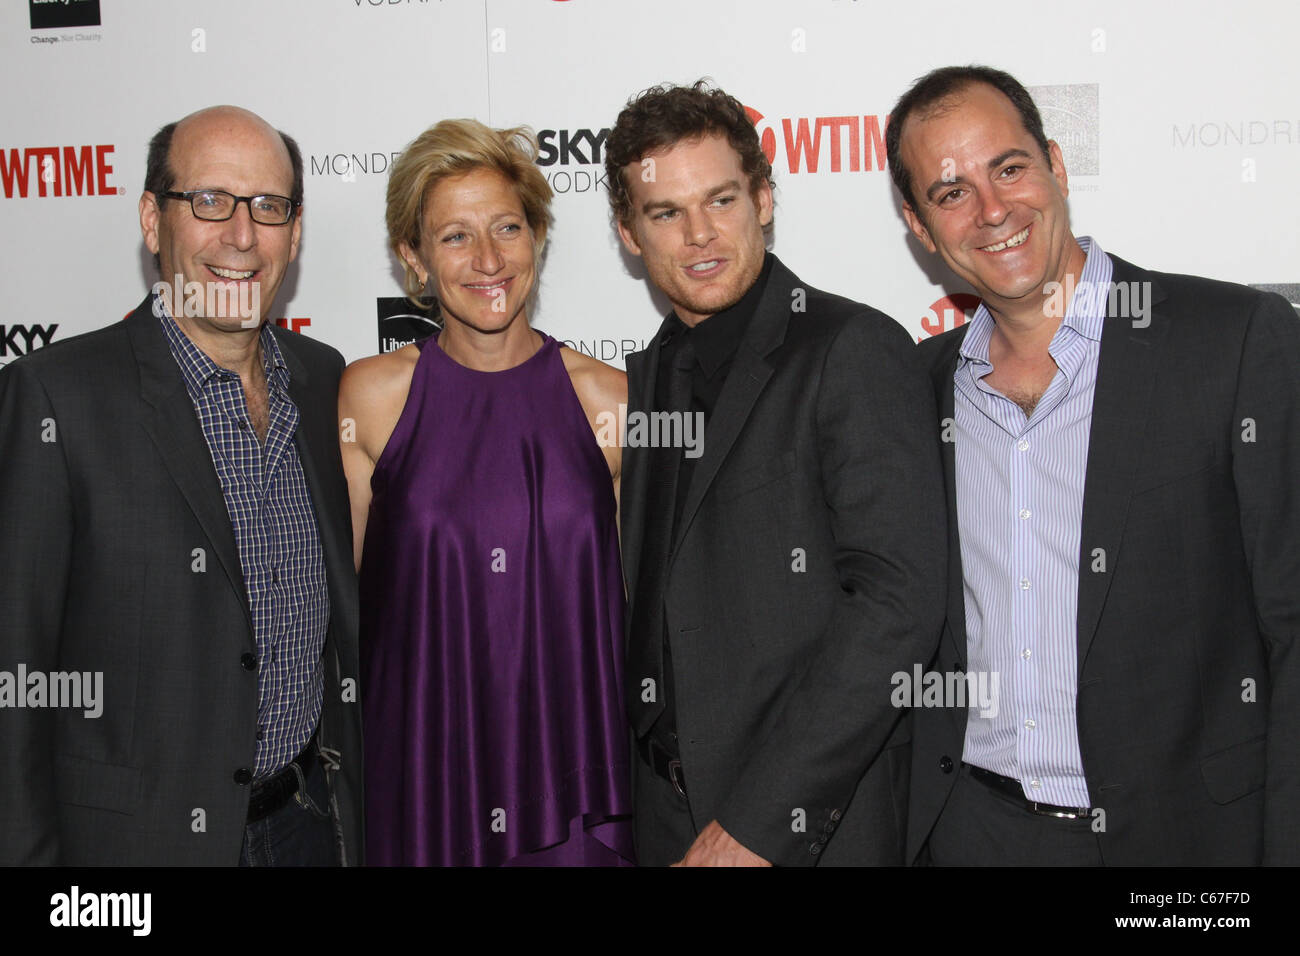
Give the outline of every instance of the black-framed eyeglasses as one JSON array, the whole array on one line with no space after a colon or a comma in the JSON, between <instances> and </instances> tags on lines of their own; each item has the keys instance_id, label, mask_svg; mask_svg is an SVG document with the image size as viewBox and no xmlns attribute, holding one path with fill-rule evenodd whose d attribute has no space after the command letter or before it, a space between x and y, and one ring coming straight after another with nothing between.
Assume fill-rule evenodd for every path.
<instances>
[{"instance_id":1,"label":"black-framed eyeglasses","mask_svg":"<svg viewBox=\"0 0 1300 956\"><path fill-rule=\"evenodd\" d=\"M189 201L194 217L207 221L225 221L232 218L239 203L247 203L251 218L255 222L268 225L283 225L290 221L294 212L301 204L287 197L274 195L236 196L222 190L192 190L183 192L170 191L157 194L161 198Z\"/></svg>"}]
</instances>

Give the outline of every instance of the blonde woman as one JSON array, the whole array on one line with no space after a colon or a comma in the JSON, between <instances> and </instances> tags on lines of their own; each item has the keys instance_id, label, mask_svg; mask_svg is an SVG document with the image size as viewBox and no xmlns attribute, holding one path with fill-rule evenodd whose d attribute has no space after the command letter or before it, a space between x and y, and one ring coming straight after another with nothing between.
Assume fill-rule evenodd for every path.
<instances>
[{"instance_id":1,"label":"blonde woman","mask_svg":"<svg viewBox=\"0 0 1300 956\"><path fill-rule=\"evenodd\" d=\"M528 310L550 217L551 192L535 163L536 146L527 130L493 130L473 120L447 120L422 133L394 164L387 192L387 222L391 246L404 265L407 291L414 299L431 286L443 326L436 337L350 365L340 386L340 416L355 421L355 440L341 444L350 493L361 591L361 676L366 769L367 863L379 865L619 865L631 862L628 736L621 695L623 588L615 519L622 450L597 443L598 416L626 402L625 374L567 348L529 325Z\"/></svg>"}]
</instances>

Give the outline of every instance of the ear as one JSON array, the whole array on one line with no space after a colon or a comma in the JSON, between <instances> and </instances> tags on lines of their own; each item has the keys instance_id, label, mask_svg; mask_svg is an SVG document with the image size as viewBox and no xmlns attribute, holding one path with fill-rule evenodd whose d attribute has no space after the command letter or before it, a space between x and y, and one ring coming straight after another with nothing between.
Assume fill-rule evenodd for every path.
<instances>
[{"instance_id":1,"label":"ear","mask_svg":"<svg viewBox=\"0 0 1300 956\"><path fill-rule=\"evenodd\" d=\"M161 215L161 210L156 196L151 192L145 191L140 198L138 207L141 230L144 243L151 254L158 255L160 244L158 236L158 225Z\"/></svg>"},{"instance_id":2,"label":"ear","mask_svg":"<svg viewBox=\"0 0 1300 956\"><path fill-rule=\"evenodd\" d=\"M617 223L617 229L624 246L630 254L638 257L642 255L642 251L632 227L620 220Z\"/></svg>"},{"instance_id":3,"label":"ear","mask_svg":"<svg viewBox=\"0 0 1300 956\"><path fill-rule=\"evenodd\" d=\"M297 256L301 237L303 209L299 207L291 225L292 232L289 262L293 262Z\"/></svg>"},{"instance_id":4,"label":"ear","mask_svg":"<svg viewBox=\"0 0 1300 956\"><path fill-rule=\"evenodd\" d=\"M407 265L416 273L417 277L423 276L426 282L428 271L412 247L407 242L403 241L399 243L399 251L402 258Z\"/></svg>"},{"instance_id":5,"label":"ear","mask_svg":"<svg viewBox=\"0 0 1300 956\"><path fill-rule=\"evenodd\" d=\"M1049 156L1052 172L1058 183L1063 194L1067 196L1069 192L1067 172L1065 166L1062 153L1058 143L1054 140L1049 140Z\"/></svg>"},{"instance_id":6,"label":"ear","mask_svg":"<svg viewBox=\"0 0 1300 956\"><path fill-rule=\"evenodd\" d=\"M760 225L765 228L772 223L774 202L770 183L764 182L754 194L754 198L759 216Z\"/></svg>"},{"instance_id":7,"label":"ear","mask_svg":"<svg viewBox=\"0 0 1300 956\"><path fill-rule=\"evenodd\" d=\"M926 226L909 203L903 202L903 214L909 229L928 252L935 253L937 249Z\"/></svg>"}]
</instances>

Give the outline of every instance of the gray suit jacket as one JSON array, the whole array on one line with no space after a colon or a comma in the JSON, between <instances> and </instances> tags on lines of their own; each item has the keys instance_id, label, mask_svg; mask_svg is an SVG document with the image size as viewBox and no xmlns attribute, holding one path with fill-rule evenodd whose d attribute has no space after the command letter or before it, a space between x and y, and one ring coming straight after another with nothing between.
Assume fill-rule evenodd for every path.
<instances>
[{"instance_id":1,"label":"gray suit jacket","mask_svg":"<svg viewBox=\"0 0 1300 956\"><path fill-rule=\"evenodd\" d=\"M705 433L670 558L663 597L672 654L682 765L697 826L716 819L740 844L782 865L902 863L909 741L902 712L891 706L891 675L931 658L942 622L945 518L932 398L908 334L889 317L867 306L810 288L776 261ZM630 594L635 595L646 525L672 516L645 514L651 450L629 446L625 452L622 498L623 555ZM653 409L659 336L648 349L628 357L629 413ZM632 604L627 619L645 611Z\"/></svg>"},{"instance_id":2,"label":"gray suit jacket","mask_svg":"<svg viewBox=\"0 0 1300 956\"><path fill-rule=\"evenodd\" d=\"M0 670L103 672L103 715L93 719L74 709L0 709L0 863L173 865L238 863L250 788L236 781L236 771L253 766L258 696L257 673L242 666L241 656L257 652L234 536L209 451L178 368L147 299L123 322L43 348L0 371ZM357 677L357 607L347 498L337 442L337 384L344 361L335 349L273 327L291 374L290 393L301 413L295 442L314 505L328 575L331 615L326 643L321 745L340 754L334 783L336 832L349 864L362 860L360 706L340 685Z\"/></svg>"},{"instance_id":3,"label":"gray suit jacket","mask_svg":"<svg viewBox=\"0 0 1300 956\"><path fill-rule=\"evenodd\" d=\"M1136 328L1132 318L1107 318L1101 345L1083 503L1078 589L1078 681L1076 714L1083 767L1094 807L1105 811L1095 822L1104 861L1121 865L1242 865L1300 861L1300 493L1300 322L1285 299L1234 284L1146 271L1113 256L1115 283L1151 283L1150 326ZM916 711L908 858L917 859L945 803L962 756L967 711L933 709ZM964 668L967 653L961 557L954 486L955 444L941 442L950 513L947 621L934 668L945 672ZM964 326L918 346L931 372L941 419L954 415L953 377Z\"/></svg>"}]
</instances>

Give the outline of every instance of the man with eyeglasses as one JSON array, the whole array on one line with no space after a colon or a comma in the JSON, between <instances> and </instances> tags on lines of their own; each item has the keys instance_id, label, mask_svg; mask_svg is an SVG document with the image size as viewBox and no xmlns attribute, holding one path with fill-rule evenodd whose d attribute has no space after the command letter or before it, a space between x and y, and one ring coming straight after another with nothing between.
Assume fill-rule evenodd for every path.
<instances>
[{"instance_id":1,"label":"man with eyeglasses","mask_svg":"<svg viewBox=\"0 0 1300 956\"><path fill-rule=\"evenodd\" d=\"M162 128L151 140L139 213L145 246L156 256L162 280L125 321L50 346L0 369L0 704L9 673L11 706L0 707L0 864L117 865L330 865L359 863L362 843L355 591L347 500L336 435L337 384L344 362L336 350L267 323L268 311L300 244L303 179L302 157L294 140L245 110L224 106L204 110Z\"/></svg>"}]
</instances>

